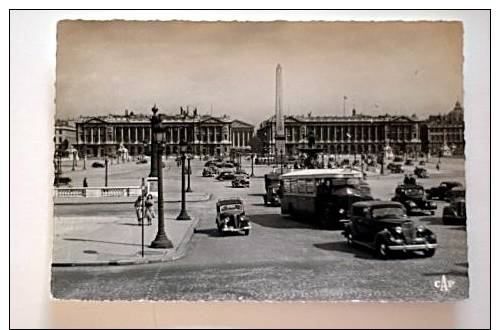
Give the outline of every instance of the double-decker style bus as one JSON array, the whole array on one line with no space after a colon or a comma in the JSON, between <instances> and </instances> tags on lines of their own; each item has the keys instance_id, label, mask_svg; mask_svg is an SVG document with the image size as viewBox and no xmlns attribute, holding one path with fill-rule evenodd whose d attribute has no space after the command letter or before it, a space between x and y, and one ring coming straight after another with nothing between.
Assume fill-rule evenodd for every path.
<instances>
[{"instance_id":1,"label":"double-decker style bus","mask_svg":"<svg viewBox=\"0 0 500 330\"><path fill-rule=\"evenodd\" d=\"M293 217L299 217L312 220L323 227L337 227L342 220L347 220L350 215L351 205L355 202L366 200L372 200L369 186L363 179L363 174L359 171L348 169L308 169L291 172L282 175L282 183L281 214L288 214Z\"/></svg>"}]
</instances>

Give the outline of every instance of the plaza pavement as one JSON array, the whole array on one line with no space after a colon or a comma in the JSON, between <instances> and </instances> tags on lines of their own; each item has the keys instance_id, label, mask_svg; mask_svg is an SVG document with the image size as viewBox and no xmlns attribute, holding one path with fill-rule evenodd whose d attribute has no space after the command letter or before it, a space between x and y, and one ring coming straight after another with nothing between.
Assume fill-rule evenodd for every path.
<instances>
[{"instance_id":1,"label":"plaza pavement","mask_svg":"<svg viewBox=\"0 0 500 330\"><path fill-rule=\"evenodd\" d=\"M170 249L154 249L148 247L156 236L157 228L157 218L153 219L152 226L144 226L144 257L142 257L142 230L138 223L136 218L128 217L55 217L54 229L53 266L89 266L141 264L158 262L171 261L181 258L185 253L187 245L199 220L195 218L189 221L181 221L175 220L175 214L165 214L165 230L174 247Z\"/></svg>"}]
</instances>

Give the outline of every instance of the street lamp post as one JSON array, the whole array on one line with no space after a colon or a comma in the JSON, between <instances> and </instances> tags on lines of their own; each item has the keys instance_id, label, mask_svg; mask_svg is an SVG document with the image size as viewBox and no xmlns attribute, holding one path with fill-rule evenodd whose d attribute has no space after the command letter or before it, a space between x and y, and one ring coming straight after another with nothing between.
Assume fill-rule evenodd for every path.
<instances>
[{"instance_id":1,"label":"street lamp post","mask_svg":"<svg viewBox=\"0 0 500 330\"><path fill-rule=\"evenodd\" d=\"M175 219L180 220L191 220L191 218L187 212L186 208L185 185L185 165L186 155L187 143L183 140L179 142L179 146L181 150L181 158L182 162L181 167L181 176L182 174L181 182L182 186L181 187L181 210L177 218Z\"/></svg>"},{"instance_id":2,"label":"street lamp post","mask_svg":"<svg viewBox=\"0 0 500 330\"><path fill-rule=\"evenodd\" d=\"M251 175L249 176L254 177L254 158L255 154L253 152L251 155Z\"/></svg>"},{"instance_id":3,"label":"street lamp post","mask_svg":"<svg viewBox=\"0 0 500 330\"><path fill-rule=\"evenodd\" d=\"M283 151L280 147L280 171L282 175L283 173Z\"/></svg>"},{"instance_id":4,"label":"street lamp post","mask_svg":"<svg viewBox=\"0 0 500 330\"><path fill-rule=\"evenodd\" d=\"M164 216L163 186L163 177L162 158L165 142L161 138L162 133L159 129L158 125L156 125L156 132L152 135L157 135L155 139L157 142L162 141L157 146L157 150L158 154L155 158L157 162L156 166L158 170L158 221L158 229L157 234L155 238L151 243L150 248L173 248L173 244L167 236L165 231Z\"/></svg>"},{"instance_id":5,"label":"street lamp post","mask_svg":"<svg viewBox=\"0 0 500 330\"><path fill-rule=\"evenodd\" d=\"M72 160L72 171L75 171L76 161L76 151L73 151L72 154L73 159Z\"/></svg>"},{"instance_id":6,"label":"street lamp post","mask_svg":"<svg viewBox=\"0 0 500 330\"><path fill-rule=\"evenodd\" d=\"M108 185L108 157L106 154L105 159L105 187L109 186Z\"/></svg>"},{"instance_id":7,"label":"street lamp post","mask_svg":"<svg viewBox=\"0 0 500 330\"><path fill-rule=\"evenodd\" d=\"M382 148L381 164L381 169L380 174L383 175L384 173L384 166L385 150L383 149Z\"/></svg>"},{"instance_id":8,"label":"street lamp post","mask_svg":"<svg viewBox=\"0 0 500 330\"><path fill-rule=\"evenodd\" d=\"M150 172L149 177L158 177L158 173L159 171L157 157L158 156L157 151L157 144L156 135L160 134L161 132L157 134L152 134L151 149L151 168ZM151 119L151 128L152 132L159 131L160 127L160 124L161 120L157 114L158 110L158 109L155 104L152 109L153 115ZM161 160L160 162L160 168L162 165Z\"/></svg>"},{"instance_id":9,"label":"street lamp post","mask_svg":"<svg viewBox=\"0 0 500 330\"><path fill-rule=\"evenodd\" d=\"M188 155L187 158L188 167L187 165L188 174L187 172L188 181L187 185L186 192L193 192L191 188L191 182L190 178L191 172L191 155Z\"/></svg>"}]
</instances>

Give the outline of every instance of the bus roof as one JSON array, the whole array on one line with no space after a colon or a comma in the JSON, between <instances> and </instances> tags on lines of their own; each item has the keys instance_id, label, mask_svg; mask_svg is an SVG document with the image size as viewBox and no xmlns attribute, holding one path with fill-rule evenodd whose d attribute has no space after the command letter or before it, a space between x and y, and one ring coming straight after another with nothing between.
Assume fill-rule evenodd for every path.
<instances>
[{"instance_id":1,"label":"bus roof","mask_svg":"<svg viewBox=\"0 0 500 330\"><path fill-rule=\"evenodd\" d=\"M360 171L348 169L307 169L295 171L281 175L283 179L290 178L288 179L295 178L362 178L362 174Z\"/></svg>"}]
</instances>

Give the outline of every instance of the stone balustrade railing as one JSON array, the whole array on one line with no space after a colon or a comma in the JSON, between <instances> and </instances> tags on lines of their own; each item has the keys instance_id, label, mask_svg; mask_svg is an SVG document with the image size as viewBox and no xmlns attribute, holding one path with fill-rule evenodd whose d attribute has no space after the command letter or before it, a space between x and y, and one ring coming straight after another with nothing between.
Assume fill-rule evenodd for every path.
<instances>
[{"instance_id":1,"label":"stone balustrade railing","mask_svg":"<svg viewBox=\"0 0 500 330\"><path fill-rule=\"evenodd\" d=\"M141 186L135 186L133 187L89 187L67 188L54 188L54 197L128 197L139 196L141 193Z\"/></svg>"}]
</instances>

